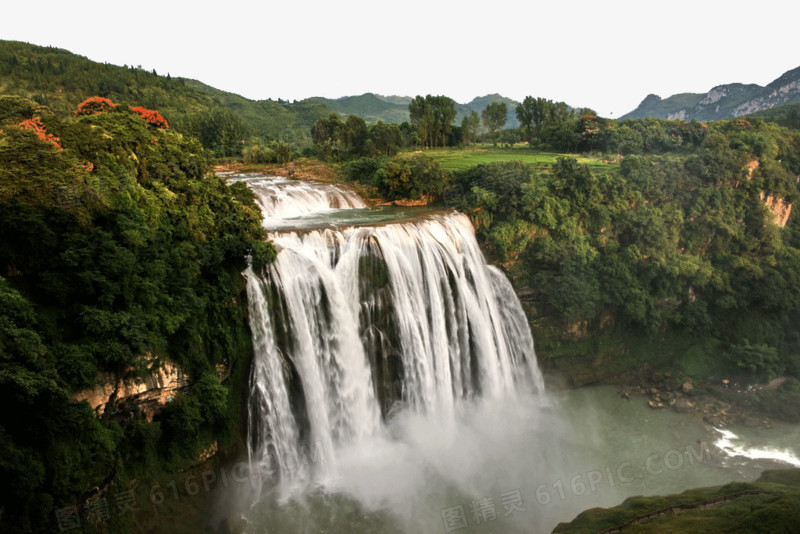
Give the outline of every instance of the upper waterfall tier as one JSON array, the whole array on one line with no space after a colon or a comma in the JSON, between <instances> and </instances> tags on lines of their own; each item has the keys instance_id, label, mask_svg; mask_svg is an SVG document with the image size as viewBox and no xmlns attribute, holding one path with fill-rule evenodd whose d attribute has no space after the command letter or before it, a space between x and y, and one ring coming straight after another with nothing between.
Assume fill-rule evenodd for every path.
<instances>
[{"instance_id":1,"label":"upper waterfall tier","mask_svg":"<svg viewBox=\"0 0 800 534\"><path fill-rule=\"evenodd\" d=\"M366 208L364 201L350 189L334 184L312 181L289 180L281 177L258 175L232 176L228 181L246 181L253 192L264 216L264 227L268 229L282 228L294 224L286 219L294 219L322 213L327 213L337 210L344 210Z\"/></svg>"}]
</instances>

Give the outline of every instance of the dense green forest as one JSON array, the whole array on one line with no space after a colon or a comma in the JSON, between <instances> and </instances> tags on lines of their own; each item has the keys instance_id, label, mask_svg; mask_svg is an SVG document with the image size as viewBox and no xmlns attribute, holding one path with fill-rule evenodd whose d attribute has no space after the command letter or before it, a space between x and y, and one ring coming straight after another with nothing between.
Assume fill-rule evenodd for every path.
<instances>
[{"instance_id":1,"label":"dense green forest","mask_svg":"<svg viewBox=\"0 0 800 534\"><path fill-rule=\"evenodd\" d=\"M54 509L83 500L110 484L127 491L127 481L148 472L169 472L189 466L200 450L216 441L222 449L236 445L250 350L241 272L251 256L256 267L274 259L274 249L264 240L259 211L244 184L230 186L208 171L208 155L197 141L171 129L156 111L91 98L74 113L62 114L21 97L0 97L0 404L0 474L2 478L0 532L42 532L55 530ZM135 406L112 402L99 418L86 403L68 402L72 395L104 377L141 377L168 362L187 372L191 386L149 423ZM126 531L122 525L110 525L118 532Z\"/></svg>"},{"instance_id":2,"label":"dense green forest","mask_svg":"<svg viewBox=\"0 0 800 534\"><path fill-rule=\"evenodd\" d=\"M600 118L590 110L572 110L565 104L528 96L516 109L523 137L530 147L601 154L614 163L603 167L581 165L573 158L563 158L547 168L512 161L485 164L450 173L425 153L395 155L407 146L445 146L464 131L453 125L453 102L446 97L418 96L410 102L411 125L367 125L356 117L318 119L311 132L320 156L338 162L341 177L372 186L384 198L437 198L472 215L480 238L496 260L503 263L531 305L538 348L545 364L569 373L576 359L579 367L591 367L605 358L615 370L656 365L704 380L716 375L739 377L746 381L762 381L784 374L800 378L800 336L795 326L800 318L800 243L797 216L791 213L799 198L800 138L797 131L754 118L707 123L650 119L616 121ZM794 416L765 395L765 406L783 418ZM792 380L785 387L796 401L800 393ZM489 103L483 121L499 104ZM502 121L505 113L498 109L495 120Z\"/></svg>"},{"instance_id":3,"label":"dense green forest","mask_svg":"<svg viewBox=\"0 0 800 534\"><path fill-rule=\"evenodd\" d=\"M647 119L616 121L599 118L588 109L577 113L560 103L530 98L521 103L517 113L530 146L604 154L615 163L602 167L582 165L572 158L563 158L547 168L515 162L490 163L450 173L424 153L391 155L400 145L380 155L348 142L348 121L342 122L340 173L344 178L371 185L386 198L443 198L446 204L471 214L481 239L495 259L504 264L532 308L537 345L544 364L570 372L576 357L581 368L594 366L593 360L606 358L616 370L651 364L674 369L703 380L715 376L740 376L747 381L762 381L785 373L800 378L800 338L796 326L800 317L800 246L798 217L790 209L800 198L800 134L767 121L741 119L708 123ZM330 139L314 138L320 148L330 146ZM373 130L367 128L365 138L370 140Z\"/></svg>"}]
</instances>

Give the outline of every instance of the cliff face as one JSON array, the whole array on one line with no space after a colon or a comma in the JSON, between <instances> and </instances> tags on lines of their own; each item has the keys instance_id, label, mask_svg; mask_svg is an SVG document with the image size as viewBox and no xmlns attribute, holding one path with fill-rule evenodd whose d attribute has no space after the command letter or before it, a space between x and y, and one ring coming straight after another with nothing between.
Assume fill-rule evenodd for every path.
<instances>
[{"instance_id":1,"label":"cliff face","mask_svg":"<svg viewBox=\"0 0 800 534\"><path fill-rule=\"evenodd\" d=\"M116 380L109 375L101 375L96 386L76 393L71 400L76 402L87 401L94 411L100 415L104 413L107 403L114 398L117 402L130 401L137 405L145 415L148 421L152 421L154 415L167 403L172 401L178 392L189 385L188 378L180 368L167 362L153 371L143 379L130 379Z\"/></svg>"},{"instance_id":2,"label":"cliff face","mask_svg":"<svg viewBox=\"0 0 800 534\"><path fill-rule=\"evenodd\" d=\"M775 223L781 227L785 227L791 214L792 208L792 204L788 202L784 199L773 195L762 192L761 197L769 211L773 214Z\"/></svg>"},{"instance_id":3,"label":"cliff face","mask_svg":"<svg viewBox=\"0 0 800 534\"><path fill-rule=\"evenodd\" d=\"M676 94L664 99L654 95L648 95L635 110L621 117L622 119L650 117L666 119L695 120L716 120L737 117L782 105L800 102L800 67L785 73L765 87L754 84L742 84L738 83L716 86L704 94L692 93Z\"/></svg>"}]
</instances>

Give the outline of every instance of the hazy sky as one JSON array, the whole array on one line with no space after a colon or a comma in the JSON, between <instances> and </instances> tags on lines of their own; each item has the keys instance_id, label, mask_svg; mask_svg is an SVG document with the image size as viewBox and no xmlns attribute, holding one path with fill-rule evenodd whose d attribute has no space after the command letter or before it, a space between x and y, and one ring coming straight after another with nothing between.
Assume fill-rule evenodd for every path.
<instances>
[{"instance_id":1,"label":"hazy sky","mask_svg":"<svg viewBox=\"0 0 800 534\"><path fill-rule=\"evenodd\" d=\"M672 0L667 2L625 1L498 1L480 3L428 0L382 1L343 0L229 1L211 3L166 0L130 2L46 0L32 3L3 2L0 37L64 48L97 61L133 65L194 79L254 99L300 99L312 96L337 97L372 92L390 95L445 94L460 102L494 92L519 100L528 94L564 101L573 106L589 106L605 116L617 117L633 109L649 92L665 97L678 92L704 92L716 85L734 82L766 84L800 64L797 29L800 7L796 1L722 2Z\"/></svg>"}]
</instances>

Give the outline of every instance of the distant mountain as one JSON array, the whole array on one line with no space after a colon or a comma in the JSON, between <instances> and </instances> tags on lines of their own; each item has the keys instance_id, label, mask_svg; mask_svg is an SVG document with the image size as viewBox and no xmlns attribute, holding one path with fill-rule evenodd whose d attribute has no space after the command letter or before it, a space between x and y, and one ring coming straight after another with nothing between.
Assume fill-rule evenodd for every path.
<instances>
[{"instance_id":1,"label":"distant mountain","mask_svg":"<svg viewBox=\"0 0 800 534\"><path fill-rule=\"evenodd\" d=\"M317 103L343 115L356 115L362 117L367 123L375 123L380 120L389 123L401 123L409 120L408 102L412 101L410 97L384 97L371 93L366 93L359 96L349 96L336 99L328 99L320 97L315 97L302 101Z\"/></svg>"},{"instance_id":2,"label":"distant mountain","mask_svg":"<svg viewBox=\"0 0 800 534\"><path fill-rule=\"evenodd\" d=\"M738 83L716 86L705 94L691 93L677 94L664 99L654 94L648 95L635 110L621 117L622 119L650 117L667 119L702 120L713 120L737 117L769 109L778 106L800 102L800 66L785 73L765 87L754 84L742 84Z\"/></svg>"},{"instance_id":3,"label":"distant mountain","mask_svg":"<svg viewBox=\"0 0 800 534\"><path fill-rule=\"evenodd\" d=\"M467 104L459 104L456 106L458 114L455 122L459 124L464 116L474 110L480 114L490 103L499 102L505 103L507 107L507 119L505 127L507 129L517 128L520 125L516 115L516 108L519 104L519 102L495 93L475 98Z\"/></svg>"},{"instance_id":4,"label":"distant mountain","mask_svg":"<svg viewBox=\"0 0 800 534\"><path fill-rule=\"evenodd\" d=\"M185 79L186 85L198 91L211 97L215 103L220 104L236 113L256 136L268 139L283 140L291 142L310 142L310 128L318 118L328 116L333 110L320 103L307 100L291 103L287 101L259 100L251 100L236 94L227 92L217 89L195 80Z\"/></svg>"},{"instance_id":5,"label":"distant mountain","mask_svg":"<svg viewBox=\"0 0 800 534\"><path fill-rule=\"evenodd\" d=\"M317 97L294 102L266 100L253 100L209 86L197 80L159 75L154 71L146 71L140 67L114 65L96 62L63 49L39 46L21 42L0 40L0 95L20 95L46 105L58 113L70 113L89 96L104 96L120 104L139 105L159 110L173 127L185 132L193 119L203 113L229 110L236 114L246 126L248 136L282 140L301 144L310 143L310 128L316 120L333 112L344 115L355 114L370 122L400 123L409 120L408 105L413 97L396 95L384 96L371 93L334 99ZM466 104L457 104L456 125L472 110L480 113L490 102L501 101L508 105L507 129L518 127L515 111L517 102L496 93L476 98Z\"/></svg>"},{"instance_id":6,"label":"distant mountain","mask_svg":"<svg viewBox=\"0 0 800 534\"><path fill-rule=\"evenodd\" d=\"M353 114L364 118L367 123L374 123L380 120L389 123L401 123L409 120L408 104L414 99L408 96L384 96L371 93L366 93L359 96L350 96L337 99L328 99L320 97L313 97L302 102L315 102L343 115ZM505 102L508 108L506 128L515 128L519 125L515 111L518 102L498 94L492 94L480 97L476 97L467 104L456 103L457 114L455 123L460 124L462 118L473 110L479 113L491 102Z\"/></svg>"},{"instance_id":7,"label":"distant mountain","mask_svg":"<svg viewBox=\"0 0 800 534\"><path fill-rule=\"evenodd\" d=\"M379 98L387 102L397 104L408 106L412 100L412 98L407 96L403 96L393 95L390 96L376 95Z\"/></svg>"}]
</instances>

